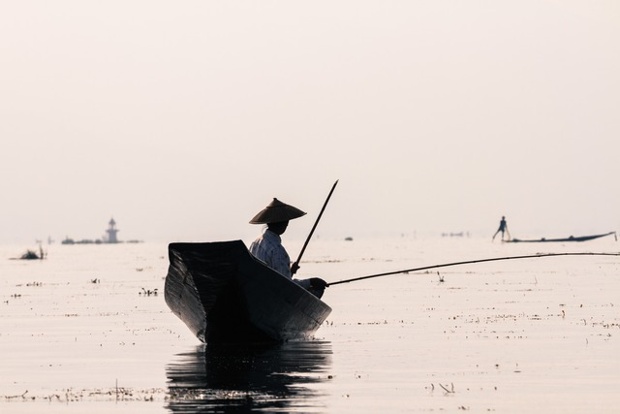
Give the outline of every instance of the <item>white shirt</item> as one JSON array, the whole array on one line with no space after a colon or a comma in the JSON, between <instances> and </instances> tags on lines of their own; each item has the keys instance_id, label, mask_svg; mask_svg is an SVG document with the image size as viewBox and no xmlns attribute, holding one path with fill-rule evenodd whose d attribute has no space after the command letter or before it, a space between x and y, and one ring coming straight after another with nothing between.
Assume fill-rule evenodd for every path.
<instances>
[{"instance_id":1,"label":"white shirt","mask_svg":"<svg viewBox=\"0 0 620 414\"><path fill-rule=\"evenodd\" d=\"M284 248L281 243L281 237L268 229L251 244L249 249L250 253L274 270L290 279L292 278L290 266L290 257Z\"/></svg>"},{"instance_id":2,"label":"white shirt","mask_svg":"<svg viewBox=\"0 0 620 414\"><path fill-rule=\"evenodd\" d=\"M292 280L292 275L290 267L291 265L290 257L281 243L281 237L267 228L261 236L256 239L250 246L249 250L252 255L263 262L269 267L286 277ZM304 279L300 280L296 279L294 282L307 289L310 287L310 279Z\"/></svg>"}]
</instances>

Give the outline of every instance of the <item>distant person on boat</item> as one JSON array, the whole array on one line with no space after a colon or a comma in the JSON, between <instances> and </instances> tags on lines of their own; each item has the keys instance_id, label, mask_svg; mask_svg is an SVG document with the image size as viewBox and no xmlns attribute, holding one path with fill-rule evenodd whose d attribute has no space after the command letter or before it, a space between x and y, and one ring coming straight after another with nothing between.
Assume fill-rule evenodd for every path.
<instances>
[{"instance_id":1,"label":"distant person on boat","mask_svg":"<svg viewBox=\"0 0 620 414\"><path fill-rule=\"evenodd\" d=\"M306 213L294 207L284 203L275 198L272 202L265 208L258 213L250 222L252 224L266 224L267 226L260 237L257 238L250 246L249 250L252 255L263 262L272 269L292 280L294 274L299 268L297 263L291 264L290 257L281 242L281 236L286 230L290 220L300 217L306 214ZM327 284L323 279L317 277L308 279L295 279L294 281L318 297L322 296Z\"/></svg>"},{"instance_id":2,"label":"distant person on boat","mask_svg":"<svg viewBox=\"0 0 620 414\"><path fill-rule=\"evenodd\" d=\"M507 233L508 237L508 241L510 238L510 234L507 227L507 223L505 219L505 216L502 216L499 226L498 230L497 230L492 239L493 241L497 235L497 234L501 232L501 240L504 241L504 234Z\"/></svg>"}]
</instances>

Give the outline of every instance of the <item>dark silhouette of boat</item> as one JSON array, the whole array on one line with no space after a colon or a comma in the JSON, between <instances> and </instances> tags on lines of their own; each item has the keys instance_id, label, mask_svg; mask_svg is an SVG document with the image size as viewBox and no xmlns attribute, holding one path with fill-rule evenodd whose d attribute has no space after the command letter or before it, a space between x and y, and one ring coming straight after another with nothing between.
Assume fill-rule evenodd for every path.
<instances>
[{"instance_id":1,"label":"dark silhouette of boat","mask_svg":"<svg viewBox=\"0 0 620 414\"><path fill-rule=\"evenodd\" d=\"M535 239L523 239L513 238L504 242L519 243L529 243L552 242L582 242L592 240L611 235L613 234L617 239L616 232L608 232L608 233L592 235L582 236L578 237L570 236L566 238L559 238L549 239L545 238Z\"/></svg>"},{"instance_id":2,"label":"dark silhouette of boat","mask_svg":"<svg viewBox=\"0 0 620 414\"><path fill-rule=\"evenodd\" d=\"M311 337L331 312L330 307L298 284L269 268L251 255L243 241L232 241L205 243L171 243L168 250L170 263L165 283L165 300L169 307L188 327L197 338L206 343L247 343L280 342Z\"/></svg>"}]
</instances>

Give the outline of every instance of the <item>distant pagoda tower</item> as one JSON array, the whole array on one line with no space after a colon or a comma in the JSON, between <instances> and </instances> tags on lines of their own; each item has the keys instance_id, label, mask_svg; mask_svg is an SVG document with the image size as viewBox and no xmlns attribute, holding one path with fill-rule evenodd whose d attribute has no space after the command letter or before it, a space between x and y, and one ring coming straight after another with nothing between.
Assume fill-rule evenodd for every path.
<instances>
[{"instance_id":1,"label":"distant pagoda tower","mask_svg":"<svg viewBox=\"0 0 620 414\"><path fill-rule=\"evenodd\" d=\"M119 230L115 228L116 223L114 219L112 218L109 222L109 227L106 231L108 234L107 242L110 243L118 243L117 234Z\"/></svg>"}]
</instances>

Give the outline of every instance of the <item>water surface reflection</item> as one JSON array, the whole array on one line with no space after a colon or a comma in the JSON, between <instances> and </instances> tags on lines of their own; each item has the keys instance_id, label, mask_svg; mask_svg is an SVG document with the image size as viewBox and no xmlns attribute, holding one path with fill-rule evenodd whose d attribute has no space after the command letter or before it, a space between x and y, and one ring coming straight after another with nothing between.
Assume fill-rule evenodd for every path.
<instances>
[{"instance_id":1,"label":"water surface reflection","mask_svg":"<svg viewBox=\"0 0 620 414\"><path fill-rule=\"evenodd\" d=\"M167 407L174 413L185 413L274 411L283 412L317 411L321 404L321 393L315 385L329 379L328 371L331 364L331 343L321 341L305 341L258 347L223 345L201 345L189 352L180 354L167 367L169 401Z\"/></svg>"}]
</instances>

